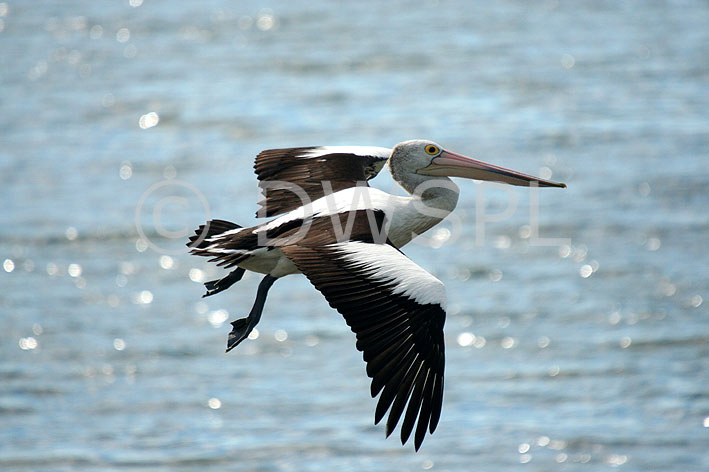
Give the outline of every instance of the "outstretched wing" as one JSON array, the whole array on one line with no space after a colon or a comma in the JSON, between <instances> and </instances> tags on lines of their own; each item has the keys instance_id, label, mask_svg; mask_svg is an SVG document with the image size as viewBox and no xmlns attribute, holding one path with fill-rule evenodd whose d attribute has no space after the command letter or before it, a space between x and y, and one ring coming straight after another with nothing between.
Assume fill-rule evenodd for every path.
<instances>
[{"instance_id":1,"label":"outstretched wing","mask_svg":"<svg viewBox=\"0 0 709 472\"><path fill-rule=\"evenodd\" d=\"M257 155L254 166L262 190L265 196L264 200L260 201L261 208L257 213L257 217L272 216L281 214L299 207L323 196L327 193L336 192L373 178L383 167L390 155L391 149L378 147L358 146L321 146L265 150Z\"/></svg>"},{"instance_id":2,"label":"outstretched wing","mask_svg":"<svg viewBox=\"0 0 709 472\"><path fill-rule=\"evenodd\" d=\"M419 449L427 430L433 434L440 416L443 394L444 370L444 352L445 292L443 284L391 245L360 241L332 242L328 244L309 244L307 238L296 245L280 248L283 252L343 316L357 338L357 349L363 352L363 357L367 364L367 375L372 378L371 391L372 397L380 394L375 415L375 425L381 420L388 410L387 436L395 429L406 406L401 432L402 445L407 441L416 423L414 445Z\"/></svg>"}]
</instances>

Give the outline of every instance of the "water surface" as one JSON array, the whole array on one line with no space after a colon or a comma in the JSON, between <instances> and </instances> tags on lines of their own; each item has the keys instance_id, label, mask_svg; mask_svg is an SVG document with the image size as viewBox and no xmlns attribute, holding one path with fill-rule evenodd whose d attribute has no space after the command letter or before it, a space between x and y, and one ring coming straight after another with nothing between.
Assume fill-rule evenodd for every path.
<instances>
[{"instance_id":1,"label":"water surface","mask_svg":"<svg viewBox=\"0 0 709 472\"><path fill-rule=\"evenodd\" d=\"M314 1L2 2L0 6L0 174L3 224L0 228L0 463L2 470L223 470L296 471L427 470L707 470L709 466L709 339L707 247L709 194L708 151L709 8L703 1L630 2L393 2L383 5ZM249 309L259 279L252 275L219 296L203 300L201 282L221 274L203 260L180 253L183 241L162 236L198 225L207 217L201 194L212 216L252 225L258 194L251 168L254 155L263 148L320 144L392 145L410 138L432 138L451 150L568 183L568 190L505 189L461 181L460 205L451 219L427 235L437 248L412 243L405 253L446 283L448 294L446 393L440 427L417 454L372 425L375 405L352 332L303 277L287 277L273 286L257 338L224 355L228 323ZM144 196L136 218L152 247L139 240L135 211ZM391 178L380 176L373 184L392 191Z\"/></svg>"}]
</instances>

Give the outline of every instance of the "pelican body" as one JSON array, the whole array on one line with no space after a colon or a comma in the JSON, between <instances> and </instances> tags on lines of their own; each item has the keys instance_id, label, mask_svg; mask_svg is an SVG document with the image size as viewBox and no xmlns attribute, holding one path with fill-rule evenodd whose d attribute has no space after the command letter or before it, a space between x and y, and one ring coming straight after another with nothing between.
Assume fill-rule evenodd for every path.
<instances>
[{"instance_id":1,"label":"pelican body","mask_svg":"<svg viewBox=\"0 0 709 472\"><path fill-rule=\"evenodd\" d=\"M240 280L246 270L263 274L252 309L247 317L233 321L227 344L227 352L246 339L260 319L269 289L278 278L291 274L303 273L337 311L342 314L357 338L356 348L363 353L371 383L371 397L380 395L375 414L375 425L388 413L387 436L395 429L402 415L401 440L404 445L415 428L414 446L419 449L427 431L432 434L439 421L443 399L444 357L445 290L443 283L405 256L400 248L444 219L456 206L459 190L449 177L458 177L524 186L565 187L563 183L556 183L486 163L445 150L432 141L412 140L397 144L393 149L364 146L323 146L265 150L257 156L254 167L264 198L257 216L271 219L261 224L246 228L224 220L211 220L198 228L188 244L193 254L209 257L220 266L232 269L224 278L205 283L207 297L221 292ZM367 182L387 164L395 181L408 192L409 196L395 196L369 186Z\"/></svg>"}]
</instances>

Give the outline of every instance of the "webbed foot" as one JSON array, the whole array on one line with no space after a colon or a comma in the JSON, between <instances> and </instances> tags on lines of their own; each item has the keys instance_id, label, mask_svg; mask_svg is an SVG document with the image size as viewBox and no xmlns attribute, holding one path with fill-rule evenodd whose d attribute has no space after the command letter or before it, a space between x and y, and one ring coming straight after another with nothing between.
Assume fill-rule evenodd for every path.
<instances>
[{"instance_id":1,"label":"webbed foot","mask_svg":"<svg viewBox=\"0 0 709 472\"><path fill-rule=\"evenodd\" d=\"M238 319L230 323L233 327L231 332L229 333L226 352L230 351L247 338L257 323L252 321L251 315L249 317Z\"/></svg>"},{"instance_id":2,"label":"webbed foot","mask_svg":"<svg viewBox=\"0 0 709 472\"><path fill-rule=\"evenodd\" d=\"M205 287L207 291L202 297L202 298L210 296L225 290L240 280L244 276L245 269L241 268L237 268L221 279L209 281L204 283Z\"/></svg>"}]
</instances>

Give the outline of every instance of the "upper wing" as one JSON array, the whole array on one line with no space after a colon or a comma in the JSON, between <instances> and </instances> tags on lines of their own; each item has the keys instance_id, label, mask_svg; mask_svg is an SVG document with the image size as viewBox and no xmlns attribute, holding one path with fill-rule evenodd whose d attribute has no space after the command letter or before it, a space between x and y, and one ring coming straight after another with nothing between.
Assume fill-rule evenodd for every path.
<instances>
[{"instance_id":1,"label":"upper wing","mask_svg":"<svg viewBox=\"0 0 709 472\"><path fill-rule=\"evenodd\" d=\"M371 393L373 397L381 392L375 415L375 425L390 410L387 422L387 436L394 430L408 401L408 405L401 429L402 445L407 441L418 418L415 436L415 449L419 449L427 429L432 433L437 425L442 407L444 372L444 347L443 328L445 320L445 291L442 283L409 259L397 249L387 244L376 244L369 242L351 241L312 246L305 243L280 248L324 295L332 307L341 312L357 338L357 349L361 351L367 364L367 375L372 378Z\"/></svg>"},{"instance_id":2,"label":"upper wing","mask_svg":"<svg viewBox=\"0 0 709 472\"><path fill-rule=\"evenodd\" d=\"M257 155L254 166L262 190L265 196L264 200L260 201L261 208L257 213L257 217L277 215L292 210L319 198L330 192L335 192L365 182L376 175L383 167L390 155L391 149L378 147L358 146L321 146L265 150Z\"/></svg>"}]
</instances>

